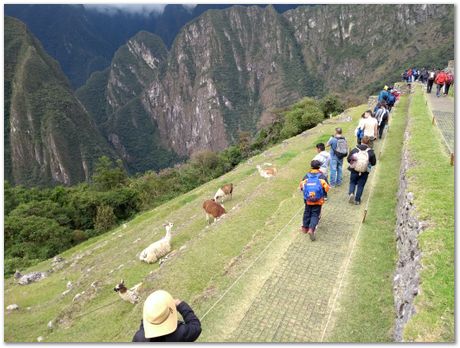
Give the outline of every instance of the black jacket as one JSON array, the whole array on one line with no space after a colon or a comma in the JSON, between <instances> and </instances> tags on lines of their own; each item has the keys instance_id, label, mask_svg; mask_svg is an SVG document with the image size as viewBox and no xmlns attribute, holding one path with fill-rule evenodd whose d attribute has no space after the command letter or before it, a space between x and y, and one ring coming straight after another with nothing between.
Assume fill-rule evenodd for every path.
<instances>
[{"instance_id":1,"label":"black jacket","mask_svg":"<svg viewBox=\"0 0 460 348\"><path fill-rule=\"evenodd\" d=\"M196 316L191 308L187 303L182 301L177 307L178 312L183 316L184 322L178 320L178 325L175 331L167 335L162 336L153 338L145 338L144 330L142 321L139 329L134 336L132 341L135 342L193 342L200 336L201 332L201 324L199 320Z\"/></svg>"},{"instance_id":2,"label":"black jacket","mask_svg":"<svg viewBox=\"0 0 460 348\"><path fill-rule=\"evenodd\" d=\"M361 150L365 150L369 147L368 146L364 144L360 144L351 150L347 158L348 163L351 163L352 156L357 153L359 152L358 148ZM371 148L368 152L369 158L369 163L373 166L377 165L376 164L376 157L374 152ZM353 171L355 170L350 167L347 168L351 171Z\"/></svg>"}]
</instances>

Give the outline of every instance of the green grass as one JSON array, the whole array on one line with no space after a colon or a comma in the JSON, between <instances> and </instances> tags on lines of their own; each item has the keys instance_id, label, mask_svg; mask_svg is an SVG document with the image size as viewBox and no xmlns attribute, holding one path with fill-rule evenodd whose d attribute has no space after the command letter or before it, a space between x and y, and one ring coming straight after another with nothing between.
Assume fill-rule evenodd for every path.
<instances>
[{"instance_id":1,"label":"green grass","mask_svg":"<svg viewBox=\"0 0 460 348\"><path fill-rule=\"evenodd\" d=\"M400 184L398 180L402 154L403 136L406 124L408 102L407 97L402 97L396 108L391 115L392 120L382 154L379 157L380 141L377 148L377 165L374 170L376 178L369 178L365 189L370 191L372 182L376 182L370 198L366 220L359 235L348 273L339 300L337 317L335 319L335 325L326 341L333 342L391 342L395 315L392 289L393 274L395 270L396 250L395 239L397 192Z\"/></svg>"},{"instance_id":2,"label":"green grass","mask_svg":"<svg viewBox=\"0 0 460 348\"><path fill-rule=\"evenodd\" d=\"M120 342L130 341L139 324L142 310L142 302L136 306L123 302L113 291L114 285L123 277L129 287L143 280L144 284L141 295L143 299L152 291L161 288L171 291L173 295L189 302L199 316L203 315L241 273L259 254L273 237L289 220L301 204L296 194L298 182L308 168L308 162L316 153L314 144L329 137L338 123L332 124L327 122L307 132L307 137L300 135L290 139L288 144L280 144L238 166L232 171L133 219L125 229L121 226L65 252L61 255L71 262L44 281L23 287L14 284L11 278L5 280L5 304L18 303L21 309L17 312L5 315L5 342L36 341L37 336L44 336L46 342L92 342L107 341ZM174 251L183 246L187 248L174 256L160 268L158 264L147 265L138 261L137 255L145 246L165 235L162 223L166 221L174 222L172 245ZM234 305L209 314L206 320L206 329L200 340L209 342L217 338L213 335L223 323L218 320L223 316L231 318L231 312L241 308L239 296L258 288L263 278L255 277L230 294ZM213 196L218 187L225 182L232 182L235 188L233 200L224 203L228 213L224 219L207 227L201 205L204 200ZM260 177L254 167L265 162L272 162L279 170L277 177L268 181ZM102 284L95 297L89 297L79 304L71 302L76 293L84 290L91 295L91 283L96 279ZM268 253L266 262L257 266L267 273L282 255L279 249L277 258ZM48 331L45 324L57 318L64 319L53 331ZM69 295L61 297L68 280L74 281L75 287ZM25 271L49 269L51 261L47 260ZM351 131L357 122L347 122L339 125L347 132ZM365 106L349 110L357 121ZM92 251L72 266L72 260L78 254L82 254ZM289 243L290 234L285 234L280 240Z\"/></svg>"},{"instance_id":3,"label":"green grass","mask_svg":"<svg viewBox=\"0 0 460 348\"><path fill-rule=\"evenodd\" d=\"M419 235L419 244L422 254L421 288L420 294L415 300L416 314L408 323L404 332L404 340L409 341L436 342L455 342L454 317L454 180L454 167L450 165L450 159L445 150L439 131L432 125L422 92L418 88L413 98L410 110L411 121L409 129L410 133L409 145L411 161L415 164L408 169L409 190L414 193L415 198L414 203L417 209L419 220L427 222L430 226Z\"/></svg>"}]
</instances>

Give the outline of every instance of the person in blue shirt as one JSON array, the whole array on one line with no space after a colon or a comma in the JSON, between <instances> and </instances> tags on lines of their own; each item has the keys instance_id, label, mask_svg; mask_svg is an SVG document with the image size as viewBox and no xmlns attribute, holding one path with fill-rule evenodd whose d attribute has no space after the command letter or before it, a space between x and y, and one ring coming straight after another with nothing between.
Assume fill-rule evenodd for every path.
<instances>
[{"instance_id":1,"label":"person in blue shirt","mask_svg":"<svg viewBox=\"0 0 460 348\"><path fill-rule=\"evenodd\" d=\"M330 138L327 143L325 147L330 147L330 187L340 186L342 183L343 174L342 172L343 158L346 157L346 154L342 155L337 152L337 146L339 139L346 139L342 135L342 129L338 127L335 130L335 135Z\"/></svg>"}]
</instances>

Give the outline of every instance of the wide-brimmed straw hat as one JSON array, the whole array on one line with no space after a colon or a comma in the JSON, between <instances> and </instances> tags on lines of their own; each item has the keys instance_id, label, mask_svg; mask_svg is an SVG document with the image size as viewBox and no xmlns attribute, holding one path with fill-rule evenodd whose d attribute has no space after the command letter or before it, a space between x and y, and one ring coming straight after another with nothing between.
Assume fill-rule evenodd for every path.
<instances>
[{"instance_id":1,"label":"wide-brimmed straw hat","mask_svg":"<svg viewBox=\"0 0 460 348\"><path fill-rule=\"evenodd\" d=\"M166 335L175 331L178 323L177 311L173 297L166 291L162 290L157 290L148 296L144 303L143 312L143 322L145 338L152 338Z\"/></svg>"}]
</instances>

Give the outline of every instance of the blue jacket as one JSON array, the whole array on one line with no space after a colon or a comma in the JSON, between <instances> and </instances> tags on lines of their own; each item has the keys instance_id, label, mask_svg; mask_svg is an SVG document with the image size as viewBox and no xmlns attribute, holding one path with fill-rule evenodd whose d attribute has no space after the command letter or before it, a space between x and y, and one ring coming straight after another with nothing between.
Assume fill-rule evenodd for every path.
<instances>
[{"instance_id":1,"label":"blue jacket","mask_svg":"<svg viewBox=\"0 0 460 348\"><path fill-rule=\"evenodd\" d=\"M389 95L391 95L388 91L384 90L383 90L379 93L378 98L378 102L382 102L380 101L384 100L388 103Z\"/></svg>"}]
</instances>

